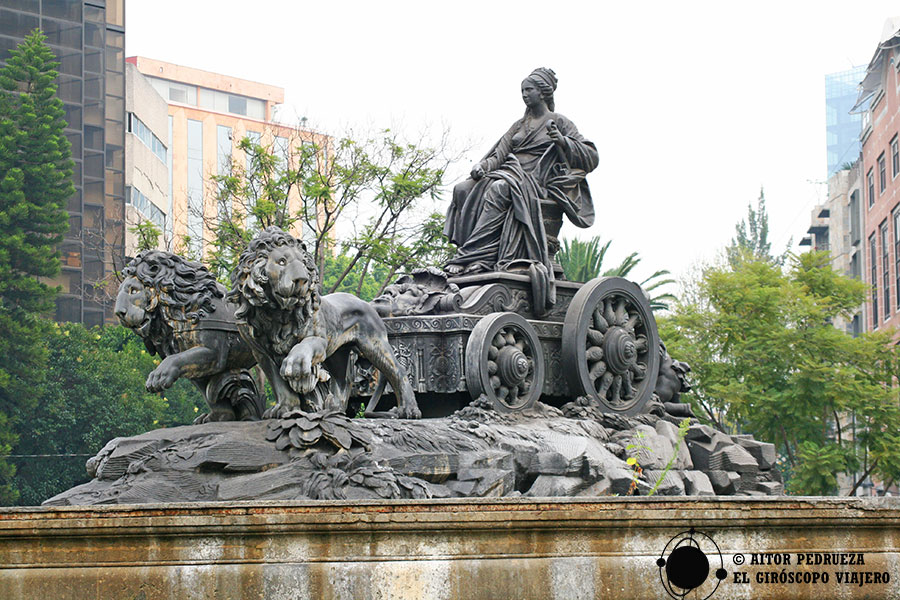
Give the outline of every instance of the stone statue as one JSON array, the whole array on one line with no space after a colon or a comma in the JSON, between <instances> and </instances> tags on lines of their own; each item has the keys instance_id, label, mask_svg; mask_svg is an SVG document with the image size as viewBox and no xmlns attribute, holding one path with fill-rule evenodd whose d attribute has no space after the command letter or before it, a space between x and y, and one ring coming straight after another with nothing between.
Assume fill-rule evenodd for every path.
<instances>
[{"instance_id":1,"label":"stone statue","mask_svg":"<svg viewBox=\"0 0 900 600\"><path fill-rule=\"evenodd\" d=\"M239 305L235 315L241 335L250 346L273 389L277 404L265 413L265 417L277 417L296 409L314 411L327 409L341 411L346 409L355 373L355 355L360 355L382 373L381 386L390 383L397 397L396 417L417 418L421 417L412 388L388 341L385 325L372 306L357 297L343 293L319 295L318 276L313 259L303 244L277 227L269 227L255 238L241 254L238 266L232 274L232 286L227 299Z\"/></svg>"},{"instance_id":2,"label":"stone statue","mask_svg":"<svg viewBox=\"0 0 900 600\"><path fill-rule=\"evenodd\" d=\"M249 347L243 343L237 330L233 312L224 301L225 290L204 266L171 253L153 250L142 252L127 265L123 272L125 279L120 286L115 305L115 312L121 323L136 332L143 340L150 354L162 357L160 365L147 377L146 388L152 392L166 390L181 376L189 378L199 389L210 409L210 413L199 416L196 422L238 420L259 420L263 410L263 400L248 369L254 366L255 360Z\"/></svg>"},{"instance_id":3,"label":"stone statue","mask_svg":"<svg viewBox=\"0 0 900 600\"><path fill-rule=\"evenodd\" d=\"M522 83L522 95L526 108L524 117L517 120L481 161L472 167L471 178L455 186L445 225L445 234L458 248L456 255L446 266L447 272L453 275L483 271L507 270L511 267L530 264L536 266L544 278L553 281L552 256L559 247L555 237L562 223L563 212L577 227L590 227L594 221L594 208L585 176L598 165L598 155L595 146L581 136L572 122L555 111L553 94L557 87L557 77L551 69L537 68Z\"/></svg>"}]
</instances>

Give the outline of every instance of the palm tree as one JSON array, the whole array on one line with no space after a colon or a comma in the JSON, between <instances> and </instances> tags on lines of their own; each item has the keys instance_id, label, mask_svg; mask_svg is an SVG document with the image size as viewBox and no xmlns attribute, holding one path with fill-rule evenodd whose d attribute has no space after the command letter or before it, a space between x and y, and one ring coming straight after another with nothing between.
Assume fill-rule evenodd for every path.
<instances>
[{"instance_id":1,"label":"palm tree","mask_svg":"<svg viewBox=\"0 0 900 600\"><path fill-rule=\"evenodd\" d=\"M597 277L604 276L626 277L642 261L637 252L630 253L618 266L603 271L603 261L611 243L609 240L601 246L601 240L598 235L587 241L562 239L562 247L555 257L562 267L566 278L572 281L585 282ZM658 270L638 284L650 297L649 302L652 310L667 310L671 302L677 299L673 294L666 292L653 296L652 292L665 285L675 283L675 280L667 276L671 274L668 270Z\"/></svg>"}]
</instances>

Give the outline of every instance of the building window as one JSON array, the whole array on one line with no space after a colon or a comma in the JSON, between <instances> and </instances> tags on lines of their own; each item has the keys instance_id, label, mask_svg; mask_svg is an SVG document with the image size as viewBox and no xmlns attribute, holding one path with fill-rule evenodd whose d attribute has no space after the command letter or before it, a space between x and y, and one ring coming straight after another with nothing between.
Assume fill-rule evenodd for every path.
<instances>
[{"instance_id":1,"label":"building window","mask_svg":"<svg viewBox=\"0 0 900 600\"><path fill-rule=\"evenodd\" d=\"M851 245L858 246L861 240L861 233L859 193L858 190L854 190L851 195L849 203L850 219L850 229Z\"/></svg>"},{"instance_id":2,"label":"building window","mask_svg":"<svg viewBox=\"0 0 900 600\"><path fill-rule=\"evenodd\" d=\"M188 120L187 137L187 188L188 198L187 233L189 240L188 249L192 258L198 259L202 258L202 242L204 209L203 192L203 152L202 148L203 132L203 125L201 121L193 120Z\"/></svg>"},{"instance_id":3,"label":"building window","mask_svg":"<svg viewBox=\"0 0 900 600\"><path fill-rule=\"evenodd\" d=\"M241 115L260 120L265 120L265 101L206 88L198 88L198 106L212 111Z\"/></svg>"},{"instance_id":4,"label":"building window","mask_svg":"<svg viewBox=\"0 0 900 600\"><path fill-rule=\"evenodd\" d=\"M151 149L154 155L163 162L167 162L167 149L165 145L134 113L128 113L127 127L127 131L134 134L144 145Z\"/></svg>"},{"instance_id":5,"label":"building window","mask_svg":"<svg viewBox=\"0 0 900 600\"><path fill-rule=\"evenodd\" d=\"M878 290L877 267L877 258L876 251L877 245L875 232L869 237L869 258L871 274L870 274L872 289L872 315L873 329L878 328Z\"/></svg>"},{"instance_id":6,"label":"building window","mask_svg":"<svg viewBox=\"0 0 900 600\"><path fill-rule=\"evenodd\" d=\"M885 155L883 152L878 158L877 162L878 166L879 176L879 193L883 193L886 188L886 168Z\"/></svg>"},{"instance_id":7,"label":"building window","mask_svg":"<svg viewBox=\"0 0 900 600\"><path fill-rule=\"evenodd\" d=\"M882 264L883 292L883 300L884 304L883 308L884 320L887 321L890 317L891 311L889 282L890 284L889 253L890 242L889 239L889 227L887 219L880 224Z\"/></svg>"},{"instance_id":8,"label":"building window","mask_svg":"<svg viewBox=\"0 0 900 600\"><path fill-rule=\"evenodd\" d=\"M895 258L895 289L898 290L897 295L897 309L900 310L900 206L895 208L892 216L893 220L894 246Z\"/></svg>"},{"instance_id":9,"label":"building window","mask_svg":"<svg viewBox=\"0 0 900 600\"><path fill-rule=\"evenodd\" d=\"M875 200L874 175L873 169L870 169L867 174L868 203L868 207L871 208L874 206Z\"/></svg>"},{"instance_id":10,"label":"building window","mask_svg":"<svg viewBox=\"0 0 900 600\"><path fill-rule=\"evenodd\" d=\"M148 220L158 227L161 233L166 230L166 214L154 204L142 193L136 187L130 186L126 189L126 202L134 207Z\"/></svg>"},{"instance_id":11,"label":"building window","mask_svg":"<svg viewBox=\"0 0 900 600\"><path fill-rule=\"evenodd\" d=\"M892 178L895 178L900 172L900 141L896 134L891 142L892 168Z\"/></svg>"}]
</instances>

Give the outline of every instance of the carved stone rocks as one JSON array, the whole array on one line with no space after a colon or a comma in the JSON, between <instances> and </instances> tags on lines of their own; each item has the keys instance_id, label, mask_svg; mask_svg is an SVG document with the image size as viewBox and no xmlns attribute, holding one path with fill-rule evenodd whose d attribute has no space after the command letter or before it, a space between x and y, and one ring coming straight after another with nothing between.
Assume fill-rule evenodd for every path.
<instances>
[{"instance_id":1,"label":"carved stone rocks","mask_svg":"<svg viewBox=\"0 0 900 600\"><path fill-rule=\"evenodd\" d=\"M492 402L483 396L450 417L412 421L385 419L350 419L332 412L292 413L277 421L242 423L213 423L152 431L139 436L113 439L87 466L94 479L44 502L48 505L286 499L346 499L532 496L590 496L638 494L684 495L736 494L745 495L782 494L781 478L773 463L774 447L743 436L730 437L695 423L680 441L676 419L645 414L634 418L600 412L583 403L569 403L559 410L539 402L517 413L498 412ZM626 461L635 457L640 472Z\"/></svg>"}]
</instances>

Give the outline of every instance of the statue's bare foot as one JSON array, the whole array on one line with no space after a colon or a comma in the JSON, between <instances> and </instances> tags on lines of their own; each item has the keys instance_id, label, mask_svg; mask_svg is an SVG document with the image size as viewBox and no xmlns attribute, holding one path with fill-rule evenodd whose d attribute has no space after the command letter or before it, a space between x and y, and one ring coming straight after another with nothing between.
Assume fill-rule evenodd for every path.
<instances>
[{"instance_id":1,"label":"statue's bare foot","mask_svg":"<svg viewBox=\"0 0 900 600\"><path fill-rule=\"evenodd\" d=\"M445 267L445 271L450 275L457 275L463 272L465 268L464 266L455 264L450 264Z\"/></svg>"}]
</instances>

